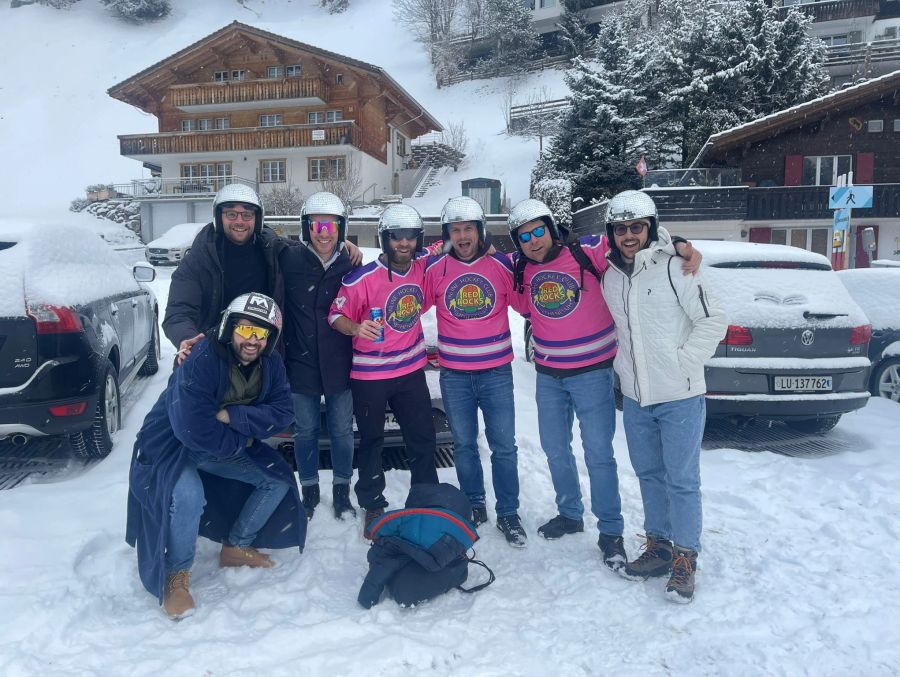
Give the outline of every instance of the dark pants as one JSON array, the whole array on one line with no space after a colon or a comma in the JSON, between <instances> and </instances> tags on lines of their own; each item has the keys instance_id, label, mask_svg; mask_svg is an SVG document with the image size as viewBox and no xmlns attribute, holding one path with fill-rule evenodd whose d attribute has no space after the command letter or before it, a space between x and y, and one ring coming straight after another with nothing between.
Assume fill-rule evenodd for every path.
<instances>
[{"instance_id":1,"label":"dark pants","mask_svg":"<svg viewBox=\"0 0 900 677\"><path fill-rule=\"evenodd\" d=\"M436 442L431 410L431 402L424 371L420 369L408 375L380 380L365 380L351 379L354 413L360 435L358 455L358 480L354 488L360 505L365 510L387 507L388 503L384 496L385 482L382 460L384 437L385 407L388 402L401 429L411 473L411 484L438 482L435 464Z\"/></svg>"}]
</instances>

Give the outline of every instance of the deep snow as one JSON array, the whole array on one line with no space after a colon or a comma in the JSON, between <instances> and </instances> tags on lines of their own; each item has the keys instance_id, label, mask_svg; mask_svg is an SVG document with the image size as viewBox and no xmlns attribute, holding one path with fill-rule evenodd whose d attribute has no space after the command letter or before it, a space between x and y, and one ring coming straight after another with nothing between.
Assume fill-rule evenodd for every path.
<instances>
[{"instance_id":1,"label":"deep snow","mask_svg":"<svg viewBox=\"0 0 900 677\"><path fill-rule=\"evenodd\" d=\"M525 550L510 549L492 523L484 526L475 552L498 574L496 583L474 596L455 592L415 609L401 609L388 599L368 612L357 605L356 594L367 569L360 522L335 522L326 503L311 522L306 552L275 551L276 570L218 570L216 544L201 540L192 586L199 607L194 617L171 623L137 580L135 553L123 542L128 467L135 433L168 377L165 368L133 394L111 456L84 470L74 463L65 475L0 492L0 673L7 675L228 675L249 673L331 675L601 675L725 674L730 675L892 675L900 658L894 620L900 589L897 553L900 471L899 404L875 397L862 411L845 417L829 437L844 451L812 459L718 448L702 452L705 526L695 602L686 608L663 599L663 582L632 583L604 569L595 542L595 520L588 515L585 533L546 543L535 529L555 512L546 461L538 443L533 367L523 360L521 340L517 340L514 365L523 521L531 539ZM629 555L637 555L642 511L620 424L615 440ZM404 500L409 474L390 472L387 496L396 507ZM171 269L161 269L153 287L164 305ZM175 350L166 342L161 364L169 364ZM513 336L521 337L522 319L513 318ZM453 469L439 471L443 481L456 481ZM580 460L583 491L587 489L587 475ZM486 477L490 465L481 438Z\"/></svg>"}]
</instances>

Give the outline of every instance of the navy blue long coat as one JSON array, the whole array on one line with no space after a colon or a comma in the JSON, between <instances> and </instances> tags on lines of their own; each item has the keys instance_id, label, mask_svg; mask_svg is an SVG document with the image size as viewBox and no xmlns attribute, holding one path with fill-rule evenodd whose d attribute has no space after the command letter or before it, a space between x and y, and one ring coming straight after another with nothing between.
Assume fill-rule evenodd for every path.
<instances>
[{"instance_id":1,"label":"navy blue long coat","mask_svg":"<svg viewBox=\"0 0 900 677\"><path fill-rule=\"evenodd\" d=\"M165 390L146 417L135 442L130 472L126 542L137 549L139 574L144 587L162 602L166 577L164 559L169 524L169 510L173 488L187 461L189 448L219 459L246 452L265 472L288 481L292 487L252 544L256 547L271 548L304 547L307 521L291 468L279 454L259 440L285 430L295 418L290 389L282 359L276 352L262 358L262 380L260 394L253 404L227 406L231 424L225 425L214 418L229 386L228 348L204 339L193 347L191 354L171 376ZM252 490L252 485L198 471L204 487L206 503L200 523L200 535L218 542L223 542ZM250 447L246 446L248 438L254 438Z\"/></svg>"}]
</instances>

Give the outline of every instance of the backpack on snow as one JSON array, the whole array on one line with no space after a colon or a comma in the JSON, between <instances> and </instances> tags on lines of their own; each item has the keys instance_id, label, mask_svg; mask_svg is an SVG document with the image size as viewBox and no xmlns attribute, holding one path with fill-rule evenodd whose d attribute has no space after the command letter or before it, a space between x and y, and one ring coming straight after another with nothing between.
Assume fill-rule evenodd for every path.
<instances>
[{"instance_id":1,"label":"backpack on snow","mask_svg":"<svg viewBox=\"0 0 900 677\"><path fill-rule=\"evenodd\" d=\"M494 573L482 562L467 554L479 537L470 520L471 508L467 497L457 488L448 484L417 484L412 487L405 508L384 513L371 527L373 542L367 556L370 568L359 592L358 602L367 609L378 603L385 588L399 605L411 606L433 598L454 588L470 594L482 589L494 582ZM461 587L468 577L468 566L470 562L484 567L490 576L486 582L467 588Z\"/></svg>"}]
</instances>

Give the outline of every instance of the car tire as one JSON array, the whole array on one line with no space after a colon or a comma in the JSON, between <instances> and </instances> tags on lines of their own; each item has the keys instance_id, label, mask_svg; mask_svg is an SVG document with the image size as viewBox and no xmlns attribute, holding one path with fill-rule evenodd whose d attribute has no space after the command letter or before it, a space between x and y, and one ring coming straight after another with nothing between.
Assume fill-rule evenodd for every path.
<instances>
[{"instance_id":1,"label":"car tire","mask_svg":"<svg viewBox=\"0 0 900 677\"><path fill-rule=\"evenodd\" d=\"M820 434L827 433L835 427L841 418L841 415L830 416L817 418L790 420L785 421L786 425L799 433Z\"/></svg>"},{"instance_id":2,"label":"car tire","mask_svg":"<svg viewBox=\"0 0 900 677\"><path fill-rule=\"evenodd\" d=\"M876 366L872 376L871 385L871 393L875 396L883 397L895 401L900 401L900 357L885 359Z\"/></svg>"},{"instance_id":3,"label":"car tire","mask_svg":"<svg viewBox=\"0 0 900 677\"><path fill-rule=\"evenodd\" d=\"M153 327L150 346L147 357L137 373L141 376L151 376L157 373L159 368L160 348L160 340L157 316L154 313L153 322Z\"/></svg>"},{"instance_id":4,"label":"car tire","mask_svg":"<svg viewBox=\"0 0 900 677\"><path fill-rule=\"evenodd\" d=\"M534 362L534 343L532 326L528 325L525 330L525 360L528 362Z\"/></svg>"},{"instance_id":5,"label":"car tire","mask_svg":"<svg viewBox=\"0 0 900 677\"><path fill-rule=\"evenodd\" d=\"M98 459L106 457L111 451L113 445L112 436L119 428L120 422L121 404L117 373L114 367L108 360L104 360L98 372L97 382L99 387L98 399L94 414L92 425L89 429L68 435L69 444L75 455L87 459Z\"/></svg>"}]
</instances>

